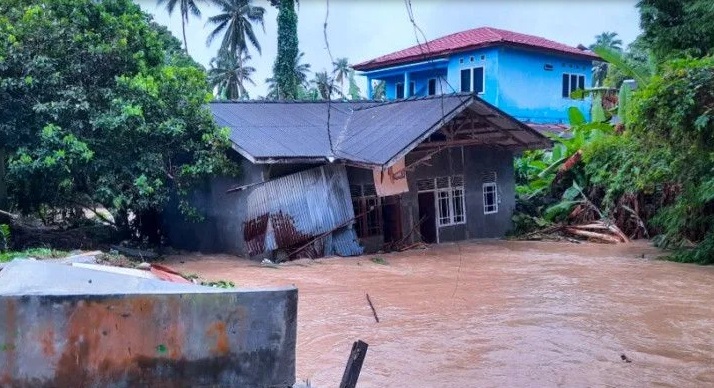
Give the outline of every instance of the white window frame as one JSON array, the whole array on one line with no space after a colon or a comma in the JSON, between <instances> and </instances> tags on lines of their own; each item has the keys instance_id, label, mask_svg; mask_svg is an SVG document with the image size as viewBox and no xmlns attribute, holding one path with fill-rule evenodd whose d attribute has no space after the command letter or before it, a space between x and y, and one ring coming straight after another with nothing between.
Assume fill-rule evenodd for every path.
<instances>
[{"instance_id":1,"label":"white window frame","mask_svg":"<svg viewBox=\"0 0 714 388\"><path fill-rule=\"evenodd\" d=\"M463 183L463 177L462 175L448 177L448 184L449 185L439 188L437 182L438 178L429 178L428 180L434 182L430 189L418 190L420 192L434 192L436 215L436 223L437 227L443 227L466 224L467 214L465 195L465 188L463 184L454 186L453 181L456 177ZM441 199L446 199L448 215L442 214ZM461 213L457 215L456 198L461 198ZM443 198L439 195L446 194ZM442 179L447 177L440 177Z\"/></svg>"},{"instance_id":2,"label":"white window frame","mask_svg":"<svg viewBox=\"0 0 714 388\"><path fill-rule=\"evenodd\" d=\"M483 206L483 210L485 215L498 213L499 196L498 191L498 186L496 182L487 182L482 184ZM487 202L488 194L493 192L493 204L488 204Z\"/></svg>"},{"instance_id":3,"label":"white window frame","mask_svg":"<svg viewBox=\"0 0 714 388\"><path fill-rule=\"evenodd\" d=\"M587 79L584 73L575 73L563 72L561 76L561 98L568 99L573 99L571 96L574 91L579 89L577 84L574 90L572 87L571 82L571 80L573 75L577 77L578 83L579 83L580 76L581 77L583 77L583 85L585 89L586 85ZM569 92L567 98L566 96L562 96L563 82L563 77L564 75L568 75L568 88Z\"/></svg>"},{"instance_id":4,"label":"white window frame","mask_svg":"<svg viewBox=\"0 0 714 388\"><path fill-rule=\"evenodd\" d=\"M478 66L466 67L459 70L461 71L466 70L470 70L470 80L469 91L473 93L477 91L474 90L475 80L475 69L480 68L482 69L482 80L483 90L476 93L479 95L485 94L486 90L486 70L484 65L480 65ZM459 84L459 90L461 90L461 84ZM459 78L459 83L462 80ZM460 73L459 71L459 76L460 78Z\"/></svg>"}]
</instances>

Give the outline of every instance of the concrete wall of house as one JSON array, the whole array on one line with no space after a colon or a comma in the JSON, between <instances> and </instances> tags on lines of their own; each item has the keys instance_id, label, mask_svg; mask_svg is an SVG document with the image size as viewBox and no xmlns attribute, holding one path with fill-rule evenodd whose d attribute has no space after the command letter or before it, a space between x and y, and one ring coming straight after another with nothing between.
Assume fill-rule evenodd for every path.
<instances>
[{"instance_id":1,"label":"concrete wall of house","mask_svg":"<svg viewBox=\"0 0 714 388\"><path fill-rule=\"evenodd\" d=\"M496 105L500 108L521 121L539 123L568 123L567 109L572 106L578 107L589 120L591 102L589 98L581 100L576 100L562 96L562 77L564 73L581 75L585 75L585 87L590 87L592 80L591 74L592 61L523 49L504 47L499 49L499 96ZM552 66L552 70L546 70L546 65Z\"/></svg>"},{"instance_id":2,"label":"concrete wall of house","mask_svg":"<svg viewBox=\"0 0 714 388\"><path fill-rule=\"evenodd\" d=\"M543 123L568 123L567 109L572 106L579 108L589 120L590 115L591 99L576 100L562 96L562 77L564 73L581 75L585 76L585 86L589 87L592 82L592 61L530 49L501 46L478 49L452 55L443 62L428 67L424 62L371 71L366 73L368 80L376 79L386 81L386 99L391 100L396 99L396 88L398 83L404 84L405 80L416 83L414 96L427 96L428 79L435 78L440 79L436 94L447 93L461 92L461 70L482 67L484 71L484 90L478 96L524 122ZM552 66L551 70L546 70L546 65Z\"/></svg>"},{"instance_id":3,"label":"concrete wall of house","mask_svg":"<svg viewBox=\"0 0 714 388\"><path fill-rule=\"evenodd\" d=\"M434 156L429 162L430 166L422 165L408 174L410 191L402 196L406 210L403 214L405 230L409 229L419 221L417 180L422 179L458 175L464 175L464 187L466 224L438 227L439 242L455 241L474 238L484 238L503 237L511 227L513 211L515 207L515 185L513 167L513 154L509 151L483 146L468 147L447 149ZM499 210L496 214L484 214L482 181L484 173L495 172L497 177ZM407 164L421 156L410 153L407 157Z\"/></svg>"},{"instance_id":4,"label":"concrete wall of house","mask_svg":"<svg viewBox=\"0 0 714 388\"><path fill-rule=\"evenodd\" d=\"M175 198L166 208L163 215L164 231L170 245L176 248L210 253L215 252L233 253L239 255L244 252L242 233L242 221L245 217L246 209L241 204L245 202L248 190L230 193L225 193L228 189L238 186L263 182L267 178L266 167L262 165L255 165L244 159L241 164L241 176L237 178L218 177L207 180L199 187L195 189L189 194L187 201L202 217L202 221L190 221L179 211L178 202Z\"/></svg>"},{"instance_id":5,"label":"concrete wall of house","mask_svg":"<svg viewBox=\"0 0 714 388\"><path fill-rule=\"evenodd\" d=\"M402 214L402 230L405 235L419 222L419 210L417 180L424 179L464 175L464 197L466 220L465 224L438 227L439 242L457 241L474 238L492 238L504 236L513 224L511 220L515 205L515 187L512 152L491 147L475 146L447 149L433 156L429 161L429 165L423 164L407 174L409 192L401 194ZM499 211L494 214L484 214L483 193L483 175L490 172L496 172L498 189ZM348 168L348 176L351 184L374 184L371 170L355 168ZM366 252L374 252L382 246L382 235L363 240ZM423 156L423 153L409 153L406 158L407 165ZM418 241L416 232L411 241Z\"/></svg>"},{"instance_id":6,"label":"concrete wall of house","mask_svg":"<svg viewBox=\"0 0 714 388\"><path fill-rule=\"evenodd\" d=\"M501 80L498 78L500 65L499 60L499 53L498 49L494 47L490 47L456 54L452 55L449 59L447 82L453 89L450 93L457 92L461 92L461 71L465 69L470 69L478 67L483 67L484 71L484 88L483 93L478 93L479 97L494 105L498 106L499 102L499 85Z\"/></svg>"}]
</instances>

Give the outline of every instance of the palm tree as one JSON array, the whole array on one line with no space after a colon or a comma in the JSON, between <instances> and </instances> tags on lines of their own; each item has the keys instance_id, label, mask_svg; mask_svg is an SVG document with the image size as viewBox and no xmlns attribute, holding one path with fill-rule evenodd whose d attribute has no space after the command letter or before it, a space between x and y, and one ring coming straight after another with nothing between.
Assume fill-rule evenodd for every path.
<instances>
[{"instance_id":1,"label":"palm tree","mask_svg":"<svg viewBox=\"0 0 714 388\"><path fill-rule=\"evenodd\" d=\"M595 42L588 47L592 50L597 47L605 47L613 51L622 52L622 40L618 38L618 32L604 32L595 36ZM596 61L593 66L593 86L598 87L603 86L606 77L608 72L608 66L607 62L601 61Z\"/></svg>"},{"instance_id":2,"label":"palm tree","mask_svg":"<svg viewBox=\"0 0 714 388\"><path fill-rule=\"evenodd\" d=\"M301 63L304 53L300 52L295 61L294 75L298 85L298 99L310 99L312 98L308 91L310 88L310 82L308 79L308 75L310 72L311 65L306 63ZM275 100L280 98L278 91L278 84L274 76L264 80L268 87L268 92L265 99L271 99Z\"/></svg>"},{"instance_id":3,"label":"palm tree","mask_svg":"<svg viewBox=\"0 0 714 388\"><path fill-rule=\"evenodd\" d=\"M279 96L278 91L277 83L274 77L270 77L270 78L265 79L265 84L266 82L268 92L266 96L264 97L268 100L277 100Z\"/></svg>"},{"instance_id":4,"label":"palm tree","mask_svg":"<svg viewBox=\"0 0 714 388\"><path fill-rule=\"evenodd\" d=\"M209 18L206 24L216 25L214 29L208 36L207 42L208 46L218 35L223 34L223 39L221 45L221 50L227 51L233 54L240 59L237 53L248 52L248 41L261 54L261 48L253 29L253 23L259 23L265 32L264 18L265 8L252 5L252 0L213 0L214 3L222 8L222 13Z\"/></svg>"},{"instance_id":5,"label":"palm tree","mask_svg":"<svg viewBox=\"0 0 714 388\"><path fill-rule=\"evenodd\" d=\"M355 73L354 69L350 69L349 74L348 80L349 80L348 94L349 94L351 100L358 100L362 99L360 89L356 82L355 77Z\"/></svg>"},{"instance_id":6,"label":"palm tree","mask_svg":"<svg viewBox=\"0 0 714 388\"><path fill-rule=\"evenodd\" d=\"M335 81L340 83L340 90L342 94L344 89L343 85L345 80L349 75L350 68L348 58L338 58L333 64L334 68L333 69L333 75L335 75Z\"/></svg>"},{"instance_id":7,"label":"palm tree","mask_svg":"<svg viewBox=\"0 0 714 388\"><path fill-rule=\"evenodd\" d=\"M622 40L617 37L619 33L613 32L604 32L595 36L595 42L588 47L592 50L598 47L605 47L612 51L621 52L622 50ZM608 72L608 66L607 62L601 61L595 61L592 69L593 73L593 87L599 87L603 85Z\"/></svg>"},{"instance_id":8,"label":"palm tree","mask_svg":"<svg viewBox=\"0 0 714 388\"><path fill-rule=\"evenodd\" d=\"M590 45L590 50L597 46L603 46L618 51L622 51L622 40L618 38L618 32L604 32L595 36L595 43Z\"/></svg>"},{"instance_id":9,"label":"palm tree","mask_svg":"<svg viewBox=\"0 0 714 388\"><path fill-rule=\"evenodd\" d=\"M313 82L315 86L319 92L321 97L326 100L330 99L333 94L340 92L335 88L333 80L328 74L326 70L322 72L317 72L314 77Z\"/></svg>"},{"instance_id":10,"label":"palm tree","mask_svg":"<svg viewBox=\"0 0 714 388\"><path fill-rule=\"evenodd\" d=\"M257 70L253 67L244 65L252 58L245 52L242 53L241 58L238 58L228 51L220 50L218 57L212 59L210 63L211 67L208 72L208 79L211 86L217 90L217 94L223 99L231 100L248 98L248 94L245 86L246 82L255 85L255 83L250 76Z\"/></svg>"},{"instance_id":11,"label":"palm tree","mask_svg":"<svg viewBox=\"0 0 714 388\"><path fill-rule=\"evenodd\" d=\"M184 48L187 53L187 43L185 27L189 20L189 12L195 16L200 18L201 13L196 3L202 2L204 0L158 0L156 4L161 5L166 4L166 8L170 16L172 14L177 4L179 4L180 12L181 14L182 30L184 44Z\"/></svg>"},{"instance_id":12,"label":"palm tree","mask_svg":"<svg viewBox=\"0 0 714 388\"><path fill-rule=\"evenodd\" d=\"M307 87L309 83L308 79L308 75L311 71L311 65L307 63L300 63L304 55L304 52L300 52L296 58L295 63L295 67L294 72L298 85L303 85L301 86Z\"/></svg>"}]
</instances>

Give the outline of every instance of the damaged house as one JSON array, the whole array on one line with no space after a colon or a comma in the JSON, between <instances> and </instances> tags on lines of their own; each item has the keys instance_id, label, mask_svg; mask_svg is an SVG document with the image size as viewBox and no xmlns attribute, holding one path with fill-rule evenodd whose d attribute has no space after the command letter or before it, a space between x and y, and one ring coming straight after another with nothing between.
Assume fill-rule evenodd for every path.
<instances>
[{"instance_id":1,"label":"damaged house","mask_svg":"<svg viewBox=\"0 0 714 388\"><path fill-rule=\"evenodd\" d=\"M347 256L376 251L391 243L407 244L420 241L431 243L503 236L509 230L515 203L513 159L515 153L528 149L549 147L550 141L539 133L473 94L463 93L384 102L291 102L271 101L215 102L210 107L219 126L229 127L233 149L243 157L241 179L217 178L190 196L190 201L205 217L202 222L191 223L175 212L168 211L165 218L168 239L175 247L212 252L228 252L253 257L268 256L281 260L298 257L316 257L333 254Z\"/></svg>"}]
</instances>

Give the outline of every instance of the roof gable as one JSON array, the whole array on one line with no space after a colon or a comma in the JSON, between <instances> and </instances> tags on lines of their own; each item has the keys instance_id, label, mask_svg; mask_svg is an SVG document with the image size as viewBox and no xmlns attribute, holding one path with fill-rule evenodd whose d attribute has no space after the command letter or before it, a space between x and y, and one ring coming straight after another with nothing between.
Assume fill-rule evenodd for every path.
<instances>
[{"instance_id":1,"label":"roof gable","mask_svg":"<svg viewBox=\"0 0 714 388\"><path fill-rule=\"evenodd\" d=\"M414 46L354 65L354 69L364 71L392 65L437 58L453 53L484 47L499 45L509 45L525 47L586 59L595 60L600 58L591 51L580 49L540 37L489 27L481 27L452 34L418 45Z\"/></svg>"}]
</instances>

